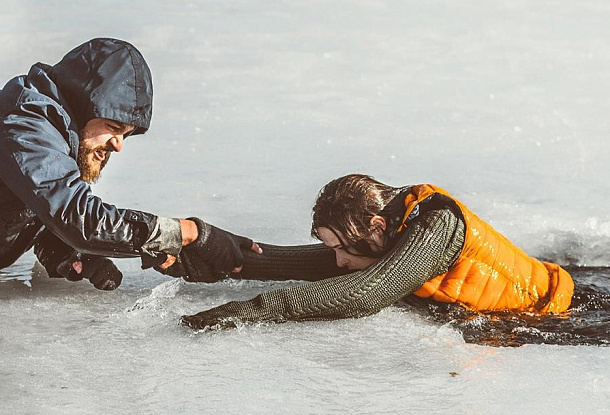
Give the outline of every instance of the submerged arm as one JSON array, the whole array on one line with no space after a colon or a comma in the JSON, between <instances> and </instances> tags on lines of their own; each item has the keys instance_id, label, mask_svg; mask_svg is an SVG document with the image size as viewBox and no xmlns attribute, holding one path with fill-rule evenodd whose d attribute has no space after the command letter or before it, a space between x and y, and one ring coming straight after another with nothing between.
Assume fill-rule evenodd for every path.
<instances>
[{"instance_id":1,"label":"submerged arm","mask_svg":"<svg viewBox=\"0 0 610 415\"><path fill-rule=\"evenodd\" d=\"M377 312L416 290L429 279L446 271L453 263L461 251L464 239L464 222L448 209L430 211L410 223L395 248L378 262L365 270L314 282L264 293L250 300L231 302L191 316L183 316L182 321L185 325L198 329L218 325L222 327L234 326L236 321L252 322L256 321L321 320L328 320L369 315Z\"/></svg>"}]
</instances>

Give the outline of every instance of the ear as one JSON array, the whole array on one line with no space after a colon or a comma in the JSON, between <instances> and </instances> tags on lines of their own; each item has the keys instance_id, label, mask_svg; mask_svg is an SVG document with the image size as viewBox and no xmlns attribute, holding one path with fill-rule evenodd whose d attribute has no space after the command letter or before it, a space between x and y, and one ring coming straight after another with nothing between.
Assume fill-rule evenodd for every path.
<instances>
[{"instance_id":1,"label":"ear","mask_svg":"<svg viewBox=\"0 0 610 415\"><path fill-rule=\"evenodd\" d=\"M382 230L380 231L382 232L386 230L387 226L385 219L382 216L376 215L371 218L370 223L370 228L373 232L378 229Z\"/></svg>"}]
</instances>

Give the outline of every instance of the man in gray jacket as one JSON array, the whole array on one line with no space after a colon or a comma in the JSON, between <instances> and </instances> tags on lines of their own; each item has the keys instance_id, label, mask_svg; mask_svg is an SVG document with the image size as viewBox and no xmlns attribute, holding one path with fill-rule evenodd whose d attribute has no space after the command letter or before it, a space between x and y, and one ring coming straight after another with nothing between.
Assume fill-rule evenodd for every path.
<instances>
[{"instance_id":1,"label":"man in gray jacket","mask_svg":"<svg viewBox=\"0 0 610 415\"><path fill-rule=\"evenodd\" d=\"M145 133L149 129L152 113L152 81L150 71L140 52L131 44L115 39L102 38L91 40L75 48L53 67L39 62L32 66L28 74L11 79L0 92L0 269L8 266L33 246L36 255L51 277L62 277L71 280L89 279L97 288L108 290L116 288L122 280L122 274L107 257L142 257L143 267L166 268L174 263L188 270L191 265L204 262L220 273L240 270L244 259L240 247L260 252L260 248L249 239L235 235L210 225L197 218L181 219L165 218L141 211L118 208L104 202L92 193L90 183L95 182L113 152L120 152L127 136Z\"/></svg>"}]
</instances>

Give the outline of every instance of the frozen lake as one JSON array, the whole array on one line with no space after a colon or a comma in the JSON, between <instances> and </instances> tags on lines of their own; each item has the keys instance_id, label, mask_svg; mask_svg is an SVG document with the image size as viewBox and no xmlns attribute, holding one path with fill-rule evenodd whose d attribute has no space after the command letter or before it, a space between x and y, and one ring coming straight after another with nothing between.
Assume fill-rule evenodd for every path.
<instances>
[{"instance_id":1,"label":"frozen lake","mask_svg":"<svg viewBox=\"0 0 610 415\"><path fill-rule=\"evenodd\" d=\"M428 182L444 187L532 255L570 265L600 268L600 286L607 290L610 261L610 48L610 5L602 0L482 1L275 1L105 2L104 7L86 2L4 0L0 24L0 83L25 72L37 61L53 64L68 50L92 37L111 36L128 40L141 50L151 67L156 92L152 127L146 135L128 139L121 155L114 155L95 191L109 203L175 217L199 216L215 224L260 241L281 244L309 243L310 211L318 190L331 179L350 172L366 173L392 185ZM137 260L116 261L126 278L117 292L99 292L88 284L46 279L30 254L0 273L0 412L38 414L127 413L276 413L591 414L606 414L610 405L610 347L529 344L515 349L468 344L458 329L407 309L392 307L374 316L356 320L247 326L233 331L196 334L176 324L180 316L278 287L279 283L230 281L213 284L189 284L140 269Z\"/></svg>"}]
</instances>

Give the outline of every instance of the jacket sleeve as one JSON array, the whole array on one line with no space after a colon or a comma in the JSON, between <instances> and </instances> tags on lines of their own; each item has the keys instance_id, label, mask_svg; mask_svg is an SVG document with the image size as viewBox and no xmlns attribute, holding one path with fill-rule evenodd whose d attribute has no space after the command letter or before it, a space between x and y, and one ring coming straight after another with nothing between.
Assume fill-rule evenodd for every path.
<instances>
[{"instance_id":1,"label":"jacket sleeve","mask_svg":"<svg viewBox=\"0 0 610 415\"><path fill-rule=\"evenodd\" d=\"M80 173L73 153L75 146L68 143L78 143L78 135L66 125L69 119L62 109L51 103L42 100L23 103L0 121L0 177L15 195L27 205L50 231L79 252L99 255L119 257L140 255L142 246L159 230L156 216L145 212L118 208L103 201L92 193L90 186L80 179Z\"/></svg>"},{"instance_id":2,"label":"jacket sleeve","mask_svg":"<svg viewBox=\"0 0 610 415\"><path fill-rule=\"evenodd\" d=\"M431 278L446 272L456 259L462 249L464 238L464 222L449 209L429 211L409 224L394 249L378 262L364 270L319 281L263 293L251 300L231 302L191 316L184 316L181 322L195 329L218 326L223 327L235 326L237 321L250 322L267 320L275 322L313 320L328 320L368 315L375 313L417 290L424 283Z\"/></svg>"}]
</instances>

